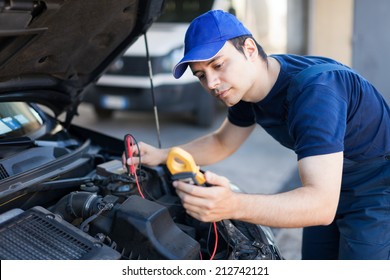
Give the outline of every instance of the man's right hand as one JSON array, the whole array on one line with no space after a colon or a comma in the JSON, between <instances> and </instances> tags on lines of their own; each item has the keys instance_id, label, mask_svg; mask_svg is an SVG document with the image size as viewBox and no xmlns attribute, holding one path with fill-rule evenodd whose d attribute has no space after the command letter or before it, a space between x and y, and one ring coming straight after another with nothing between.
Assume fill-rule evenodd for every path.
<instances>
[{"instance_id":1,"label":"man's right hand","mask_svg":"<svg viewBox=\"0 0 390 280\"><path fill-rule=\"evenodd\" d=\"M142 142L138 142L138 148L136 145L132 146L132 159L128 158L126 163L126 156L124 151L122 157L122 163L124 170L127 170L126 165L130 165L133 164L137 167L140 163L143 165L152 166L156 166L160 164L165 163L167 156L168 150L164 149L160 149L146 143Z\"/></svg>"}]
</instances>

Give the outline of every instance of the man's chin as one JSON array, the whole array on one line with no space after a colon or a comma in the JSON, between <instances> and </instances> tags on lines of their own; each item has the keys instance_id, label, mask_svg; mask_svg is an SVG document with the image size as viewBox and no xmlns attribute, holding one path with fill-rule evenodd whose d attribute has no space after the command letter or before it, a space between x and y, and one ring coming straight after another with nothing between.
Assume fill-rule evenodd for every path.
<instances>
[{"instance_id":1,"label":"man's chin","mask_svg":"<svg viewBox=\"0 0 390 280\"><path fill-rule=\"evenodd\" d=\"M222 101L227 107L231 107L237 104L239 102L234 102L231 100L222 100Z\"/></svg>"}]
</instances>

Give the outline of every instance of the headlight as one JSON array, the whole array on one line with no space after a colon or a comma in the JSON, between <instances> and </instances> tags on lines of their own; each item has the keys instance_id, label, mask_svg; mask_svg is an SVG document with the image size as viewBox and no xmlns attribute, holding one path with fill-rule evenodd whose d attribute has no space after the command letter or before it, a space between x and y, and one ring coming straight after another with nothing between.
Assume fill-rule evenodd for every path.
<instances>
[{"instance_id":1,"label":"headlight","mask_svg":"<svg viewBox=\"0 0 390 280\"><path fill-rule=\"evenodd\" d=\"M124 66L124 62L122 58L120 58L115 61L108 67L108 71L113 73L117 73L121 71L122 71L122 70Z\"/></svg>"},{"instance_id":2,"label":"headlight","mask_svg":"<svg viewBox=\"0 0 390 280\"><path fill-rule=\"evenodd\" d=\"M162 59L161 63L162 71L165 73L171 73L173 69L173 68L180 60L184 52L184 48L182 47L180 47L173 50L167 55Z\"/></svg>"}]
</instances>

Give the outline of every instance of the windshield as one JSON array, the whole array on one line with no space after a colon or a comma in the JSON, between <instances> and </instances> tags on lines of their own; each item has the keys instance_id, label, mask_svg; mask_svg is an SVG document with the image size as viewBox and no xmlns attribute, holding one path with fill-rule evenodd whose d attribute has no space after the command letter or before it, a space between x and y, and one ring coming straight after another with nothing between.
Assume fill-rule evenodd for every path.
<instances>
[{"instance_id":1,"label":"windshield","mask_svg":"<svg viewBox=\"0 0 390 280\"><path fill-rule=\"evenodd\" d=\"M30 106L26 103L20 102L5 102L0 104L0 139L15 137L21 137L33 132L39 129L43 125L43 120L34 108Z\"/></svg>"},{"instance_id":2,"label":"windshield","mask_svg":"<svg viewBox=\"0 0 390 280\"><path fill-rule=\"evenodd\" d=\"M165 8L163 14L159 17L158 22L171 22L176 23L185 22L189 23L196 17L212 9L214 0L166 0Z\"/></svg>"}]
</instances>

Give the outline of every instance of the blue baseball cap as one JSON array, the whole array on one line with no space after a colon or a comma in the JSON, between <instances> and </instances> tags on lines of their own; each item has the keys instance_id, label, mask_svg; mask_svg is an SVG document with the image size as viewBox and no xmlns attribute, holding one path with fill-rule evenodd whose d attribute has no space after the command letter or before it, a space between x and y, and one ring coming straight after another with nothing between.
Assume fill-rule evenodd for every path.
<instances>
[{"instance_id":1,"label":"blue baseball cap","mask_svg":"<svg viewBox=\"0 0 390 280\"><path fill-rule=\"evenodd\" d=\"M233 15L227 12L220 10L211 10L194 19L191 23L185 35L184 57L176 65L173 70L173 76L177 79L181 77L186 70L189 62L206 61L214 57L222 48L228 40L245 35L251 35L250 31Z\"/></svg>"}]
</instances>

